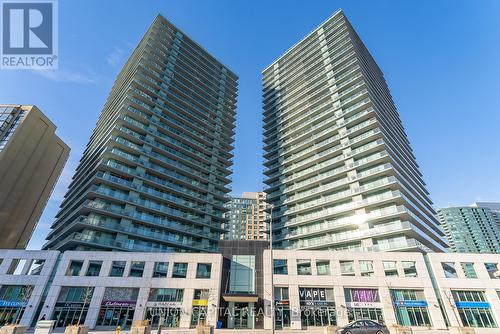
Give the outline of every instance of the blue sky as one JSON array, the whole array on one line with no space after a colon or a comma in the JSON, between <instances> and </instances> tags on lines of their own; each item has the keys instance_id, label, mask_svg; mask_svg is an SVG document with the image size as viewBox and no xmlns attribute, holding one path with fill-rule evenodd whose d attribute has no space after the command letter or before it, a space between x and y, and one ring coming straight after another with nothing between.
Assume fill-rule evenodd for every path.
<instances>
[{"instance_id":1,"label":"blue sky","mask_svg":"<svg viewBox=\"0 0 500 334\"><path fill-rule=\"evenodd\" d=\"M116 75L157 13L161 13L240 76L233 191L233 193L262 189L261 70L338 9L342 8L381 68L385 75L436 207L469 204L476 200L500 200L500 108L498 102L500 82L500 1L395 1L313 1L178 0L174 1L78 1L60 0L59 5L59 70L45 73L26 71L0 71L0 103L35 104L57 124L59 136L72 148L71 155L37 228L29 247L36 249L42 245Z\"/></svg>"}]
</instances>

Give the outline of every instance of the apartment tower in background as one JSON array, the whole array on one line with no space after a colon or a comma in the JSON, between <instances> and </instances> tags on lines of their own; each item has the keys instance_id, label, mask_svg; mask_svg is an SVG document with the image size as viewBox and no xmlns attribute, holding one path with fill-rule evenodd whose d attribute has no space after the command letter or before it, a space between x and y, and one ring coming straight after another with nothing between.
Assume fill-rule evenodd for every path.
<instances>
[{"instance_id":1,"label":"apartment tower in background","mask_svg":"<svg viewBox=\"0 0 500 334\"><path fill-rule=\"evenodd\" d=\"M151 251L156 252L215 252L222 234L223 212L229 190L234 136L237 89L237 76L175 26L158 15L120 72L106 102L48 237L44 249Z\"/></svg>"},{"instance_id":2,"label":"apartment tower in background","mask_svg":"<svg viewBox=\"0 0 500 334\"><path fill-rule=\"evenodd\" d=\"M264 134L265 182L268 203L274 205L273 224L274 245L278 248L305 249L355 249L379 251L416 250L425 252L445 250L447 245L420 172L383 74L343 13L339 10L322 24L281 56L263 71Z\"/></svg>"},{"instance_id":3,"label":"apartment tower in background","mask_svg":"<svg viewBox=\"0 0 500 334\"><path fill-rule=\"evenodd\" d=\"M55 133L56 127L36 106L16 105L0 105L0 228L2 235L0 242L0 248L11 248L22 249L26 247L64 166L68 158L70 149Z\"/></svg>"},{"instance_id":4,"label":"apartment tower in background","mask_svg":"<svg viewBox=\"0 0 500 334\"><path fill-rule=\"evenodd\" d=\"M493 253L500 254L500 233L499 218L498 214L487 207L480 207L481 203L476 203L475 206L451 207L438 210L438 215L447 237L452 252L469 253Z\"/></svg>"},{"instance_id":5,"label":"apartment tower in background","mask_svg":"<svg viewBox=\"0 0 500 334\"><path fill-rule=\"evenodd\" d=\"M266 205L266 194L263 192L245 192L240 196L231 196L230 201L225 204L228 210L225 214L226 220L224 227L225 232L224 239L229 240L268 240L268 235Z\"/></svg>"}]
</instances>

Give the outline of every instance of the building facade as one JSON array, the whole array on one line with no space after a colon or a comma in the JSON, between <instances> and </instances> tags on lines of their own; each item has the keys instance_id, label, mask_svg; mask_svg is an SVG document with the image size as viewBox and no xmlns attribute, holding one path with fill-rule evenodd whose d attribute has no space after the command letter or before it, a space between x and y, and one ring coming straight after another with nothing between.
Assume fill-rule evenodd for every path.
<instances>
[{"instance_id":1,"label":"building facade","mask_svg":"<svg viewBox=\"0 0 500 334\"><path fill-rule=\"evenodd\" d=\"M444 251L447 245L406 134L382 73L342 11L338 11L303 39L287 51L263 71L264 135L265 182L268 203L273 205L273 228L275 247L285 249L313 249L393 251L397 250Z\"/></svg>"},{"instance_id":2,"label":"building facade","mask_svg":"<svg viewBox=\"0 0 500 334\"><path fill-rule=\"evenodd\" d=\"M230 201L226 203L226 207L228 210L225 214L226 220L224 229L225 229L224 239L231 240L268 240L268 226L266 208L266 194L262 192L244 192L241 197L231 196Z\"/></svg>"},{"instance_id":3,"label":"building facade","mask_svg":"<svg viewBox=\"0 0 500 334\"><path fill-rule=\"evenodd\" d=\"M392 331L459 333L458 328L473 328L476 334L497 334L500 323L500 254L421 253L417 252L342 252L299 250L274 250L272 256L266 241L235 240L221 242L221 254L114 252L4 250L0 257L0 325L17 322L27 326L34 326L39 318L55 320L56 328L78 323L87 325L92 329L114 330L118 325L127 330L133 321L148 319L156 329L160 321L165 328L191 329L200 323L231 329L271 329L271 291L274 297L275 325L277 329L320 331L327 325L344 326L353 320L370 319L387 325Z\"/></svg>"},{"instance_id":4,"label":"building facade","mask_svg":"<svg viewBox=\"0 0 500 334\"><path fill-rule=\"evenodd\" d=\"M70 149L55 133L56 127L36 106L18 105L0 105L0 228L2 232L2 237L0 241L0 248L11 248L22 249L26 247L65 164L68 158Z\"/></svg>"},{"instance_id":5,"label":"building facade","mask_svg":"<svg viewBox=\"0 0 500 334\"><path fill-rule=\"evenodd\" d=\"M463 207L451 207L438 210L438 216L441 223L447 236L451 251L462 253L495 253L500 254L500 229L499 220L500 216L497 213L486 207L472 206L467 206Z\"/></svg>"},{"instance_id":6,"label":"building facade","mask_svg":"<svg viewBox=\"0 0 500 334\"><path fill-rule=\"evenodd\" d=\"M229 189L234 138L237 76L162 16L158 16L148 30L118 76L103 109L45 244L44 249L73 250L107 250L169 252L215 252L222 233L224 206Z\"/></svg>"}]
</instances>

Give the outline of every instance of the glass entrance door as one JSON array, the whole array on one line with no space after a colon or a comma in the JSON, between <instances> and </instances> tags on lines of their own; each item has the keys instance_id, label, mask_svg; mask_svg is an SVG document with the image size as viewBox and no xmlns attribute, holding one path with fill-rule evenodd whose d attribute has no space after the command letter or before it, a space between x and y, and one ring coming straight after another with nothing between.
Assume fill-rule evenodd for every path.
<instances>
[{"instance_id":1,"label":"glass entrance door","mask_svg":"<svg viewBox=\"0 0 500 334\"><path fill-rule=\"evenodd\" d=\"M234 312L234 328L237 329L247 329L248 327L248 305L245 303L235 303Z\"/></svg>"}]
</instances>

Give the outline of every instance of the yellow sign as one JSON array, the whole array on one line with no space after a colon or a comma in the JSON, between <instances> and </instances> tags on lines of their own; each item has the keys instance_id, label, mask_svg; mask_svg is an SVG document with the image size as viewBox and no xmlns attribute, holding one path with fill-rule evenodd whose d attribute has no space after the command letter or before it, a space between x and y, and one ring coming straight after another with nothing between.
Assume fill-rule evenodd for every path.
<instances>
[{"instance_id":1,"label":"yellow sign","mask_svg":"<svg viewBox=\"0 0 500 334\"><path fill-rule=\"evenodd\" d=\"M192 303L193 306L208 306L208 300L204 300L200 299L201 300L193 300Z\"/></svg>"}]
</instances>

